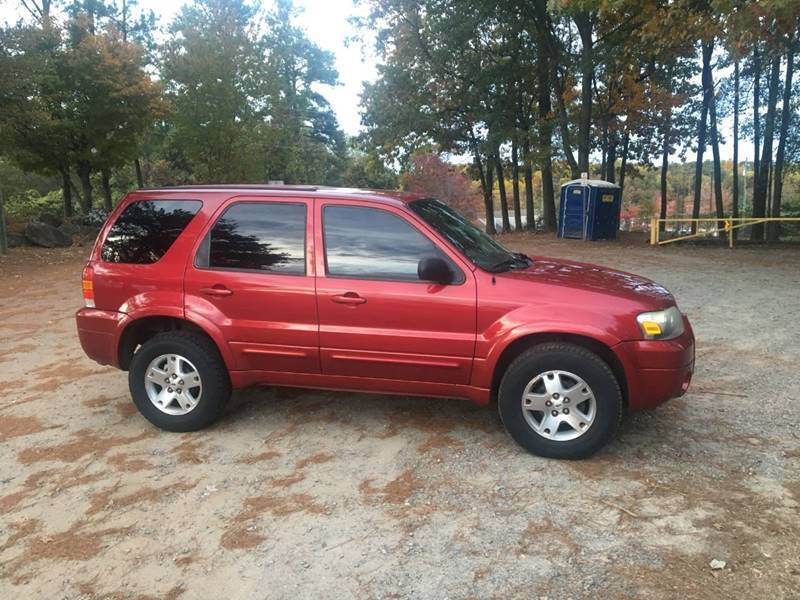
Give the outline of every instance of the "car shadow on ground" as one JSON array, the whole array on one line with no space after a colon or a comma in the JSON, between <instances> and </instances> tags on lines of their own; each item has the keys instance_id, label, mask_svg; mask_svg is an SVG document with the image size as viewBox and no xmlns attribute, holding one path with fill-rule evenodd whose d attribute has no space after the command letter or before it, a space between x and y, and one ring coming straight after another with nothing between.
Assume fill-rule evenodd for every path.
<instances>
[{"instance_id":1,"label":"car shadow on ground","mask_svg":"<svg viewBox=\"0 0 800 600\"><path fill-rule=\"evenodd\" d=\"M258 386L234 392L222 420L214 429L239 432L252 428L251 423L263 424L265 433L287 429L292 432L305 423L339 428L339 433L356 431L359 435L381 439L400 435L412 438L420 433L452 436L456 448L463 448L465 442L477 443L486 449L506 446L511 452L527 455L505 432L494 403L488 406L478 406L468 401L438 398L329 391L300 388ZM631 459L633 454L642 455L635 446L639 444L658 444L664 455L666 447L678 452L685 444L683 438L688 434L692 439L702 434L699 430L694 436L685 425L671 431L670 424L675 421L666 414L682 410L677 401L670 405L645 413L625 414L618 433L608 446L592 457L601 460ZM537 461L546 460L531 456Z\"/></svg>"}]
</instances>

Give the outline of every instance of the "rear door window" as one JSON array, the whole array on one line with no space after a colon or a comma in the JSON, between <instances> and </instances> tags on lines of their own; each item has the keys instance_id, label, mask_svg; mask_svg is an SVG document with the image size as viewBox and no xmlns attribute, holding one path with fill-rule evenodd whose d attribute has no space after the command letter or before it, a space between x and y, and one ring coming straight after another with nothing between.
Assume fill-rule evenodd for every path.
<instances>
[{"instance_id":1,"label":"rear door window","mask_svg":"<svg viewBox=\"0 0 800 600\"><path fill-rule=\"evenodd\" d=\"M306 271L305 241L306 227L306 204L270 202L241 202L228 207L203 241L196 258L195 265L201 268L224 269L265 272L292 275L304 275Z\"/></svg>"},{"instance_id":2,"label":"rear door window","mask_svg":"<svg viewBox=\"0 0 800 600\"><path fill-rule=\"evenodd\" d=\"M197 200L146 200L132 203L125 208L109 231L102 249L102 259L107 262L116 263L151 264L156 262L165 254L198 212L203 203Z\"/></svg>"}]
</instances>

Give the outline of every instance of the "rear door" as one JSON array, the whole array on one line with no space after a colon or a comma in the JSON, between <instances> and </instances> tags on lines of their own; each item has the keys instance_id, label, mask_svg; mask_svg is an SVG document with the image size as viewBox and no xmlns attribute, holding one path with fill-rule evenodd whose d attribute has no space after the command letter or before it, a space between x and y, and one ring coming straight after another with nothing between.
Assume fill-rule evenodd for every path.
<instances>
[{"instance_id":1,"label":"rear door","mask_svg":"<svg viewBox=\"0 0 800 600\"><path fill-rule=\"evenodd\" d=\"M239 370L283 371L319 374L318 338L313 259L313 201L309 199L257 196L241 196L228 200L215 215L197 247L194 259L187 268L185 279L186 310L210 320L221 330L231 349Z\"/></svg>"},{"instance_id":2,"label":"rear door","mask_svg":"<svg viewBox=\"0 0 800 600\"><path fill-rule=\"evenodd\" d=\"M320 249L317 258L317 295L320 326L320 356L323 374L438 383L467 384L470 378L475 341L476 313L476 290L473 273L454 254L434 243L432 234L406 212L396 207L352 200L318 199L317 208L316 246ZM417 276L417 264L421 258L438 255L448 262L458 277L452 286L420 281Z\"/></svg>"}]
</instances>

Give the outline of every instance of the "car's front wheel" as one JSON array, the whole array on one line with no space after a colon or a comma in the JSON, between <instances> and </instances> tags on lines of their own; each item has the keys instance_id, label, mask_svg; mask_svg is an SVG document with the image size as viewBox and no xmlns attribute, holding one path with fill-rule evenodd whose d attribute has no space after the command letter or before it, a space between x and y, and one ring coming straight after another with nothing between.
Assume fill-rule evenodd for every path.
<instances>
[{"instance_id":1,"label":"car's front wheel","mask_svg":"<svg viewBox=\"0 0 800 600\"><path fill-rule=\"evenodd\" d=\"M134 355L129 369L129 387L134 402L142 415L156 426L164 430L182 432L198 430L208 426L220 417L231 392L230 381L224 364L215 345L205 337L194 332L180 331L159 333L143 344Z\"/></svg>"},{"instance_id":2,"label":"car's front wheel","mask_svg":"<svg viewBox=\"0 0 800 600\"><path fill-rule=\"evenodd\" d=\"M548 343L533 347L519 355L508 368L500 384L498 408L502 420L511 437L529 451L540 456L552 458L577 459L588 457L608 443L618 428L623 412L623 402L619 384L607 364L595 354L579 346L565 343Z\"/></svg>"}]
</instances>

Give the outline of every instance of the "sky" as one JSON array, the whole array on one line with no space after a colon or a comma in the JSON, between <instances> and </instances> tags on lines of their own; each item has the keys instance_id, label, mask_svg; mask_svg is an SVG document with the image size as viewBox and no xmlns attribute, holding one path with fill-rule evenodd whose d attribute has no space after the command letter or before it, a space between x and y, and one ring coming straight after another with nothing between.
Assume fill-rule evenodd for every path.
<instances>
[{"instance_id":1,"label":"sky","mask_svg":"<svg viewBox=\"0 0 800 600\"><path fill-rule=\"evenodd\" d=\"M352 26L347 20L351 15L364 15L364 6L356 7L351 0L295 0L295 5L303 11L297 18L297 24L306 30L310 38L321 47L334 53L339 77L340 85L324 90L324 94L334 109L341 126L346 133L352 135L360 131L359 98L363 81L373 82L376 77L376 60L368 39L364 45L358 42L347 44L345 40L354 33Z\"/></svg>"}]
</instances>

